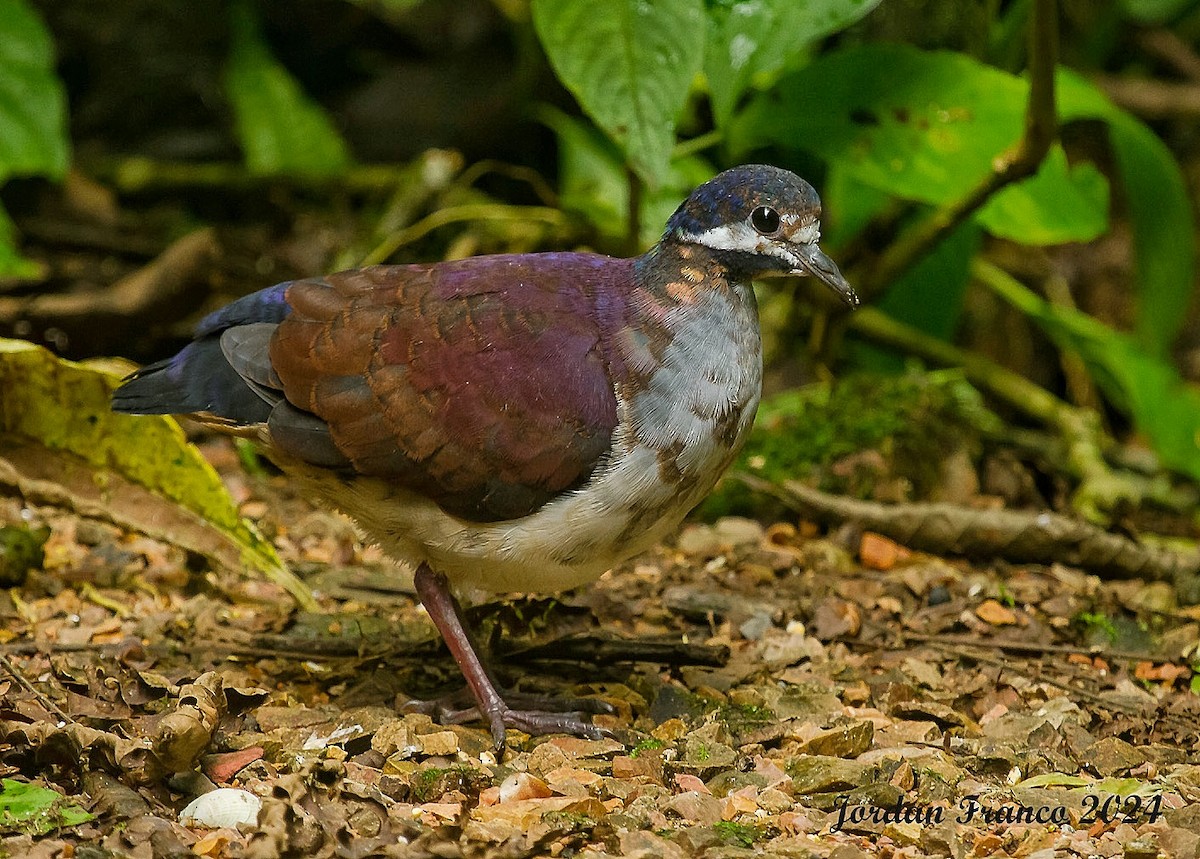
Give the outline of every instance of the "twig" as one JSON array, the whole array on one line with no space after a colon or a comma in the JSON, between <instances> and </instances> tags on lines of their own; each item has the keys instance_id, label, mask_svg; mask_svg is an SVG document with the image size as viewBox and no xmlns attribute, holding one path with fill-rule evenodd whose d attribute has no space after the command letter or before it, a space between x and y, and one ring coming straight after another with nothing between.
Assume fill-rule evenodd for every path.
<instances>
[{"instance_id":1,"label":"twig","mask_svg":"<svg viewBox=\"0 0 1200 859\"><path fill-rule=\"evenodd\" d=\"M421 238L434 230L452 223L483 220L504 221L538 221L553 227L563 228L567 223L567 218L558 210L546 207L532 206L515 206L500 204L466 204L437 210L409 227L397 232L380 244L363 259L361 265L366 266L384 262L400 248Z\"/></svg>"},{"instance_id":2,"label":"twig","mask_svg":"<svg viewBox=\"0 0 1200 859\"><path fill-rule=\"evenodd\" d=\"M17 668L7 654L0 653L0 666L45 709L59 718L63 724L71 724L74 720L69 717L51 700L32 685Z\"/></svg>"},{"instance_id":3,"label":"twig","mask_svg":"<svg viewBox=\"0 0 1200 859\"><path fill-rule=\"evenodd\" d=\"M678 142L672 150L672 159L679 159L690 156L721 143L724 137L724 132L720 130L713 130L692 138Z\"/></svg>"},{"instance_id":4,"label":"twig","mask_svg":"<svg viewBox=\"0 0 1200 859\"><path fill-rule=\"evenodd\" d=\"M926 644L962 659L966 659L1025 676L1031 680L1054 686L1098 706L1130 715L1142 714L1142 709L1117 699L1106 698L1103 694L1089 690L1065 680L1061 680L1050 676L1037 669L1030 669L1015 662L968 651L957 645L931 640Z\"/></svg>"},{"instance_id":5,"label":"twig","mask_svg":"<svg viewBox=\"0 0 1200 859\"><path fill-rule=\"evenodd\" d=\"M1135 651L1114 650L1095 645L1050 644L947 634L927 634L904 631L900 635L909 640L930 643L936 642L949 645L981 647L1017 653L1070 655L1077 654L1113 660L1162 663L1187 664L1187 660L1182 656L1168 657L1158 654Z\"/></svg>"},{"instance_id":6,"label":"twig","mask_svg":"<svg viewBox=\"0 0 1200 859\"><path fill-rule=\"evenodd\" d=\"M496 159L484 159L463 170L456 181L459 185L470 187L483 176L489 174L497 174L513 180L527 183L544 205L551 207L559 207L558 195L545 179L539 171L529 167L512 164Z\"/></svg>"},{"instance_id":7,"label":"twig","mask_svg":"<svg viewBox=\"0 0 1200 859\"><path fill-rule=\"evenodd\" d=\"M1200 58L1186 41L1169 29L1161 28L1137 33L1136 41L1143 49L1169 63L1181 74L1195 81L1200 81Z\"/></svg>"},{"instance_id":8,"label":"twig","mask_svg":"<svg viewBox=\"0 0 1200 859\"><path fill-rule=\"evenodd\" d=\"M202 228L186 235L172 244L151 262L107 288L97 292L40 294L30 298L14 297L0 298L0 323L10 324L20 318L66 325L94 324L100 319L139 320L161 312L173 302L182 300L201 274L215 262L220 250L212 228Z\"/></svg>"},{"instance_id":9,"label":"twig","mask_svg":"<svg viewBox=\"0 0 1200 859\"><path fill-rule=\"evenodd\" d=\"M249 172L243 165L232 162L209 162L205 163L160 161L139 157L89 162L85 167L98 178L111 183L121 193L130 194L144 192L177 192L190 189L208 189L226 192L256 192L270 186L285 186L361 194L372 194L389 191L411 179L411 167L427 168L432 160L458 160L458 154L440 150L432 150L423 155L413 164L353 165L343 172L328 176L300 175L260 175Z\"/></svg>"},{"instance_id":10,"label":"twig","mask_svg":"<svg viewBox=\"0 0 1200 859\"><path fill-rule=\"evenodd\" d=\"M1097 76L1096 81L1114 103L1143 118L1152 120L1169 119L1193 119L1200 115L1200 84L1193 82L1168 82L1146 79L1130 79L1111 76Z\"/></svg>"},{"instance_id":11,"label":"twig","mask_svg":"<svg viewBox=\"0 0 1200 859\"><path fill-rule=\"evenodd\" d=\"M627 215L626 252L630 255L635 255L641 252L641 209L644 187L643 181L632 168L626 166L626 172L628 195Z\"/></svg>"},{"instance_id":12,"label":"twig","mask_svg":"<svg viewBox=\"0 0 1200 859\"><path fill-rule=\"evenodd\" d=\"M903 235L888 248L858 284L859 293L867 300L877 295L934 248L959 225L980 208L998 191L1035 173L1056 139L1058 130L1054 81L1057 52L1057 3L1053 0L1036 0L1029 35L1029 66L1030 92L1026 110L1023 135L1013 148L997 157L989 174L963 197L942 207Z\"/></svg>"},{"instance_id":13,"label":"twig","mask_svg":"<svg viewBox=\"0 0 1200 859\"><path fill-rule=\"evenodd\" d=\"M1078 519L1046 511L979 510L945 503L884 504L828 494L791 480L780 485L749 475L737 473L736 477L754 489L771 495L793 509L826 524L851 521L920 551L978 557L1000 557L1017 563L1062 563L1105 574L1112 578L1141 578L1171 582L1182 601L1195 602L1200 596L1200 553L1186 554L1141 544Z\"/></svg>"},{"instance_id":14,"label":"twig","mask_svg":"<svg viewBox=\"0 0 1200 859\"><path fill-rule=\"evenodd\" d=\"M505 662L521 662L546 660L586 662L601 665L616 662L644 662L675 666L692 665L719 667L725 665L729 657L729 648L724 646L708 646L675 641L652 641L591 636L579 636L566 638L503 654Z\"/></svg>"}]
</instances>

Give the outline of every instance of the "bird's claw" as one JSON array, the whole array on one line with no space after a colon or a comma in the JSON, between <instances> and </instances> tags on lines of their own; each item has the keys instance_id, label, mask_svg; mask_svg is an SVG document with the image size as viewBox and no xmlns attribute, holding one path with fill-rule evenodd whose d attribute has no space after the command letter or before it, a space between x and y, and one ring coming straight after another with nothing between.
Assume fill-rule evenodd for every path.
<instances>
[{"instance_id":1,"label":"bird's claw","mask_svg":"<svg viewBox=\"0 0 1200 859\"><path fill-rule=\"evenodd\" d=\"M488 723L498 754L504 747L507 727L535 736L553 733L561 733L594 740L614 736L610 730L592 724L586 717L594 715L612 715L616 709L608 702L595 698L559 697L520 692L504 691L496 705L485 713L476 705L472 705L469 690L462 691L438 698L427 700L411 700L403 704L402 711L428 715L447 725L455 725L482 719Z\"/></svg>"}]
</instances>

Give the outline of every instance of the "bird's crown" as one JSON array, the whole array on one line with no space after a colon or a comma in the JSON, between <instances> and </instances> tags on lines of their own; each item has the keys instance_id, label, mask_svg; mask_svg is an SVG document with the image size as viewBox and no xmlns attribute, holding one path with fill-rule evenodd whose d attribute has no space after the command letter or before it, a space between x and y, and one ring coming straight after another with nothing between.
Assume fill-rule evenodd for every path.
<instances>
[{"instance_id":1,"label":"bird's crown","mask_svg":"<svg viewBox=\"0 0 1200 859\"><path fill-rule=\"evenodd\" d=\"M716 249L735 249L715 247L713 241L724 245L739 244L734 240L742 238L740 250L754 251L760 237L786 237L792 241L812 242L818 240L821 202L814 188L804 180L790 171L767 165L744 165L727 170L695 189L669 220L664 239L708 244Z\"/></svg>"}]
</instances>

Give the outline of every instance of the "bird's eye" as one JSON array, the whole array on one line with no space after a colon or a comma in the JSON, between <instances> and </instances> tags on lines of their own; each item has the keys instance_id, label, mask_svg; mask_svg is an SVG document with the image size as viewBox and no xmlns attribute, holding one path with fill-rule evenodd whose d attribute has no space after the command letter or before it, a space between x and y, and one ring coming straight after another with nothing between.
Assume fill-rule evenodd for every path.
<instances>
[{"instance_id":1,"label":"bird's eye","mask_svg":"<svg viewBox=\"0 0 1200 859\"><path fill-rule=\"evenodd\" d=\"M769 207L761 206L751 212L750 223L759 234L768 235L775 233L779 229L781 221L779 213L774 209Z\"/></svg>"}]
</instances>

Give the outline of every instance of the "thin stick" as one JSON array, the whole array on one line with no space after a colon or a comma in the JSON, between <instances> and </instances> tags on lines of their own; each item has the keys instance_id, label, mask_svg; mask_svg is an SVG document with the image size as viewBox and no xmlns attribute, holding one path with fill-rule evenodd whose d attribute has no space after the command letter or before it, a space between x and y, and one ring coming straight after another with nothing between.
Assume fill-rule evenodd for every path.
<instances>
[{"instance_id":1,"label":"thin stick","mask_svg":"<svg viewBox=\"0 0 1200 859\"><path fill-rule=\"evenodd\" d=\"M0 666L45 709L59 718L63 724L69 724L75 721L66 714L52 701L29 682L6 654L0 653Z\"/></svg>"}]
</instances>

